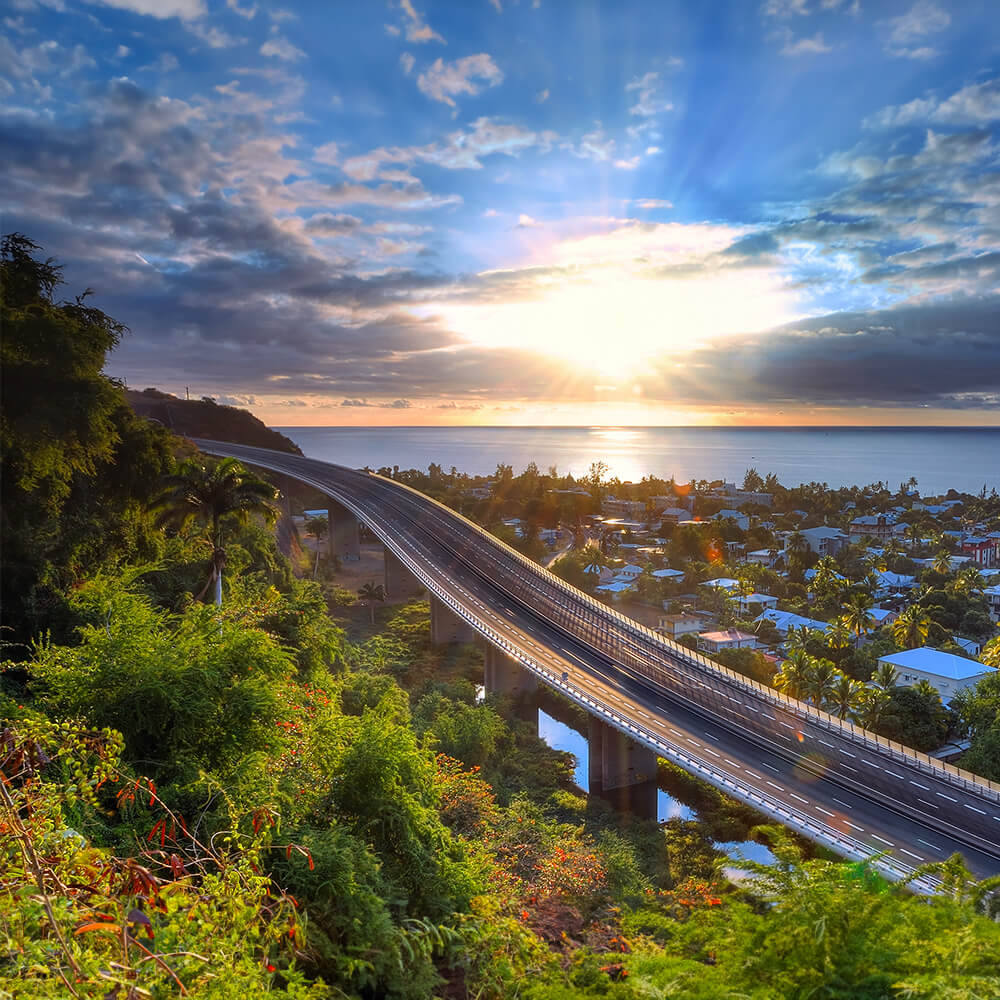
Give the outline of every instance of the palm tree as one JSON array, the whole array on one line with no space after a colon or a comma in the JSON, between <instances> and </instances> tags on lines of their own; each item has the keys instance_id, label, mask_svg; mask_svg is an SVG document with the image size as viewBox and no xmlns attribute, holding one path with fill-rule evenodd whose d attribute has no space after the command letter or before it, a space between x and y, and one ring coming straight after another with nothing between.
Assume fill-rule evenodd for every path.
<instances>
[{"instance_id":1,"label":"palm tree","mask_svg":"<svg viewBox=\"0 0 1000 1000\"><path fill-rule=\"evenodd\" d=\"M926 641L931 622L930 618L916 605L911 605L904 610L891 625L891 631L894 642L902 649L908 649L923 645Z\"/></svg>"},{"instance_id":2,"label":"palm tree","mask_svg":"<svg viewBox=\"0 0 1000 1000\"><path fill-rule=\"evenodd\" d=\"M773 685L776 689L793 698L801 699L812 667L812 658L801 649L797 649L790 653L774 676Z\"/></svg>"},{"instance_id":3,"label":"palm tree","mask_svg":"<svg viewBox=\"0 0 1000 1000\"><path fill-rule=\"evenodd\" d=\"M854 714L855 722L867 729L872 729L881 721L888 707L889 697L887 693L879 688L865 687L859 692L857 704Z\"/></svg>"},{"instance_id":4,"label":"palm tree","mask_svg":"<svg viewBox=\"0 0 1000 1000\"><path fill-rule=\"evenodd\" d=\"M953 585L953 592L957 595L966 597L974 593L982 593L986 585L984 578L978 569L973 566L968 566L960 571Z\"/></svg>"},{"instance_id":5,"label":"palm tree","mask_svg":"<svg viewBox=\"0 0 1000 1000\"><path fill-rule=\"evenodd\" d=\"M224 458L218 461L186 460L175 474L164 478L163 487L154 504L159 523L181 527L196 519L209 529L209 540L213 548L211 574L198 598L202 598L210 586L214 584L214 602L217 607L222 605L222 586L225 555L223 532L225 525L231 522L246 523L252 514L260 515L269 525L275 521L279 513L275 503L279 493L274 486L250 472L235 458Z\"/></svg>"},{"instance_id":6,"label":"palm tree","mask_svg":"<svg viewBox=\"0 0 1000 1000\"><path fill-rule=\"evenodd\" d=\"M922 696L931 700L940 702L940 694L937 689L927 679L922 679L913 686L915 691Z\"/></svg>"},{"instance_id":7,"label":"palm tree","mask_svg":"<svg viewBox=\"0 0 1000 1000\"><path fill-rule=\"evenodd\" d=\"M582 556L584 563L584 573L592 575L595 580L599 580L601 574L607 566L607 558L599 546L593 543L589 543L583 551Z\"/></svg>"},{"instance_id":8,"label":"palm tree","mask_svg":"<svg viewBox=\"0 0 1000 1000\"><path fill-rule=\"evenodd\" d=\"M931 566L934 571L943 574L949 574L952 568L951 563L951 558L950 553L946 550L940 550L934 557Z\"/></svg>"},{"instance_id":9,"label":"palm tree","mask_svg":"<svg viewBox=\"0 0 1000 1000\"><path fill-rule=\"evenodd\" d=\"M980 657L981 662L989 666L1000 669L1000 636L997 636L986 643L981 650Z\"/></svg>"},{"instance_id":10,"label":"palm tree","mask_svg":"<svg viewBox=\"0 0 1000 1000\"><path fill-rule=\"evenodd\" d=\"M327 536L329 528L328 518L323 516L311 517L306 520L304 527L305 532L316 540L316 556L314 566L313 578L315 579L318 569L318 565L322 548L321 542Z\"/></svg>"},{"instance_id":11,"label":"palm tree","mask_svg":"<svg viewBox=\"0 0 1000 1000\"><path fill-rule=\"evenodd\" d=\"M886 693L897 684L898 676L898 671L891 663L881 662L877 667L872 677L871 682L876 688Z\"/></svg>"},{"instance_id":12,"label":"palm tree","mask_svg":"<svg viewBox=\"0 0 1000 1000\"><path fill-rule=\"evenodd\" d=\"M860 696L864 685L840 672L833 684L827 699L830 707L840 719L844 719L854 712L858 705Z\"/></svg>"},{"instance_id":13,"label":"palm tree","mask_svg":"<svg viewBox=\"0 0 1000 1000\"><path fill-rule=\"evenodd\" d=\"M369 606L371 624L375 625L374 608L376 602L384 602L387 596L383 585L372 582L368 582L358 589L359 597Z\"/></svg>"},{"instance_id":14,"label":"palm tree","mask_svg":"<svg viewBox=\"0 0 1000 1000\"><path fill-rule=\"evenodd\" d=\"M803 692L807 699L821 709L831 696L840 672L831 661L824 658L813 659L803 685Z\"/></svg>"},{"instance_id":15,"label":"palm tree","mask_svg":"<svg viewBox=\"0 0 1000 1000\"><path fill-rule=\"evenodd\" d=\"M869 612L873 602L869 594L862 592L857 592L848 596L843 605L843 611L842 620L855 637L856 646L860 645L861 636L867 632L873 624L873 620Z\"/></svg>"},{"instance_id":16,"label":"palm tree","mask_svg":"<svg viewBox=\"0 0 1000 1000\"><path fill-rule=\"evenodd\" d=\"M829 625L825 633L825 639L828 646L832 649L842 649L846 647L850 644L852 636L851 630L843 619L838 619Z\"/></svg>"}]
</instances>

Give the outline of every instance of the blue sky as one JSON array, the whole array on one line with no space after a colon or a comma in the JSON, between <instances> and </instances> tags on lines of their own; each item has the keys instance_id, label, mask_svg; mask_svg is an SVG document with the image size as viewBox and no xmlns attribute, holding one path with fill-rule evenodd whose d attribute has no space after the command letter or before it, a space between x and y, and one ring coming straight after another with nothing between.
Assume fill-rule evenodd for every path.
<instances>
[{"instance_id":1,"label":"blue sky","mask_svg":"<svg viewBox=\"0 0 1000 1000\"><path fill-rule=\"evenodd\" d=\"M91 285L97 304L133 329L108 366L132 386L184 390L249 406L272 423L1000 423L1000 154L1000 19L989 0L772 0L724 3L557 0L263 4L240 0L8 0L0 45L3 231L23 231L64 263L70 292Z\"/></svg>"}]
</instances>

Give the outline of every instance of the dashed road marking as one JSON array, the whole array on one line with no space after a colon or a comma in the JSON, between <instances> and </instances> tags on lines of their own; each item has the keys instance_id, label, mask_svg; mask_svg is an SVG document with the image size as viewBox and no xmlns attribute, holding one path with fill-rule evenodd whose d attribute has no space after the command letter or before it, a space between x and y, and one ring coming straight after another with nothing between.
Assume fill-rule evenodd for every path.
<instances>
[{"instance_id":1,"label":"dashed road marking","mask_svg":"<svg viewBox=\"0 0 1000 1000\"><path fill-rule=\"evenodd\" d=\"M744 768L745 772L753 778L757 780L763 780L762 776L754 773L748 769Z\"/></svg>"},{"instance_id":2,"label":"dashed road marking","mask_svg":"<svg viewBox=\"0 0 1000 1000\"><path fill-rule=\"evenodd\" d=\"M834 749L834 745L829 743L822 739L817 737L818 742L831 749Z\"/></svg>"},{"instance_id":3,"label":"dashed road marking","mask_svg":"<svg viewBox=\"0 0 1000 1000\"><path fill-rule=\"evenodd\" d=\"M784 791L783 787L767 779L766 783L772 787L780 791Z\"/></svg>"},{"instance_id":4,"label":"dashed road marking","mask_svg":"<svg viewBox=\"0 0 1000 1000\"><path fill-rule=\"evenodd\" d=\"M970 805L967 803L963 803L964 807L983 815L988 815L985 811L974 806Z\"/></svg>"},{"instance_id":5,"label":"dashed road marking","mask_svg":"<svg viewBox=\"0 0 1000 1000\"><path fill-rule=\"evenodd\" d=\"M905 849L906 848L899 848L900 851L918 860L923 860L925 859L921 856Z\"/></svg>"},{"instance_id":6,"label":"dashed road marking","mask_svg":"<svg viewBox=\"0 0 1000 1000\"><path fill-rule=\"evenodd\" d=\"M832 797L834 801L848 809L850 809L851 805L835 797Z\"/></svg>"},{"instance_id":7,"label":"dashed road marking","mask_svg":"<svg viewBox=\"0 0 1000 1000\"><path fill-rule=\"evenodd\" d=\"M873 839L875 839L891 847L895 846L893 843L880 836L876 834L872 833L871 835Z\"/></svg>"},{"instance_id":8,"label":"dashed road marking","mask_svg":"<svg viewBox=\"0 0 1000 1000\"><path fill-rule=\"evenodd\" d=\"M917 801L936 810L940 809L938 805L918 797Z\"/></svg>"},{"instance_id":9,"label":"dashed road marking","mask_svg":"<svg viewBox=\"0 0 1000 1000\"><path fill-rule=\"evenodd\" d=\"M855 824L850 821L845 819L844 821L847 826L851 827L851 828L860 832L864 832L864 828Z\"/></svg>"},{"instance_id":10,"label":"dashed road marking","mask_svg":"<svg viewBox=\"0 0 1000 1000\"><path fill-rule=\"evenodd\" d=\"M957 802L958 800L944 793L940 792L936 792L937 796L945 798L952 802Z\"/></svg>"},{"instance_id":11,"label":"dashed road marking","mask_svg":"<svg viewBox=\"0 0 1000 1000\"><path fill-rule=\"evenodd\" d=\"M832 812L831 812L820 806L816 805L815 808L818 811L828 816L833 817L836 815Z\"/></svg>"},{"instance_id":12,"label":"dashed road marking","mask_svg":"<svg viewBox=\"0 0 1000 1000\"><path fill-rule=\"evenodd\" d=\"M920 838L917 838L919 842L937 851L941 851L942 850L941 846L935 845Z\"/></svg>"},{"instance_id":13,"label":"dashed road marking","mask_svg":"<svg viewBox=\"0 0 1000 1000\"><path fill-rule=\"evenodd\" d=\"M808 804L808 800L800 796L793 792L789 792L790 796L801 802Z\"/></svg>"},{"instance_id":14,"label":"dashed road marking","mask_svg":"<svg viewBox=\"0 0 1000 1000\"><path fill-rule=\"evenodd\" d=\"M736 762L733 761L728 758L723 758L724 761L734 767L739 767L740 765Z\"/></svg>"},{"instance_id":15,"label":"dashed road marking","mask_svg":"<svg viewBox=\"0 0 1000 1000\"><path fill-rule=\"evenodd\" d=\"M839 752L848 756L852 758L856 758L856 755L850 752L845 750L842 748L838 748Z\"/></svg>"},{"instance_id":16,"label":"dashed road marking","mask_svg":"<svg viewBox=\"0 0 1000 1000\"><path fill-rule=\"evenodd\" d=\"M930 787L917 782L910 779L909 783L914 785L925 790L930 790ZM919 798L918 801L922 801Z\"/></svg>"},{"instance_id":17,"label":"dashed road marking","mask_svg":"<svg viewBox=\"0 0 1000 1000\"><path fill-rule=\"evenodd\" d=\"M760 761L761 765L766 767L776 772L776 773L780 771L779 768L765 761Z\"/></svg>"}]
</instances>

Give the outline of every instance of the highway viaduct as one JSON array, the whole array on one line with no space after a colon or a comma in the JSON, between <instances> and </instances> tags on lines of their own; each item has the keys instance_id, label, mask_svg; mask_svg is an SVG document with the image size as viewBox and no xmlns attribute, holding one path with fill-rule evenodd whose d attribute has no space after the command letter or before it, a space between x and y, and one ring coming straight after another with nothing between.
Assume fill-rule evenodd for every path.
<instances>
[{"instance_id":1,"label":"highway viaduct","mask_svg":"<svg viewBox=\"0 0 1000 1000\"><path fill-rule=\"evenodd\" d=\"M1000 873L1000 783L989 782L869 732L755 682L661 636L567 584L450 509L401 484L373 474L267 449L195 439L202 452L239 459L312 485L331 499L331 552L347 559L357 553L359 520L386 545L386 591L403 596L420 586L431 595L433 641L470 641L478 635L486 642L486 686L491 693L517 693L542 682L585 709L590 717L591 789L645 815L655 808L656 757L662 757L780 823L848 859L867 860L893 881L909 878L916 867L960 852L971 872L981 878ZM934 891L934 880L925 878L913 883L919 890Z\"/></svg>"}]
</instances>

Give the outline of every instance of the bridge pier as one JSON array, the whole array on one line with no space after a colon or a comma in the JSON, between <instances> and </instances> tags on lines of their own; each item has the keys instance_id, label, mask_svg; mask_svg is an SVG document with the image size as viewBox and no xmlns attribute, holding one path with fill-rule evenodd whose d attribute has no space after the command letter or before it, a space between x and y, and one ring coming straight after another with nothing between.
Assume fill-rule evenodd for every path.
<instances>
[{"instance_id":1,"label":"bridge pier","mask_svg":"<svg viewBox=\"0 0 1000 1000\"><path fill-rule=\"evenodd\" d=\"M393 599L416 597L423 593L425 588L420 582L394 553L390 548L384 546L384 586L387 596Z\"/></svg>"},{"instance_id":2,"label":"bridge pier","mask_svg":"<svg viewBox=\"0 0 1000 1000\"><path fill-rule=\"evenodd\" d=\"M470 643L474 641L477 634L473 628L461 618L447 605L432 593L430 599L431 621L431 640L433 645L444 645L452 643Z\"/></svg>"},{"instance_id":3,"label":"bridge pier","mask_svg":"<svg viewBox=\"0 0 1000 1000\"><path fill-rule=\"evenodd\" d=\"M589 716L589 794L599 796L617 809L631 813L642 819L657 820L657 755L597 717Z\"/></svg>"},{"instance_id":4,"label":"bridge pier","mask_svg":"<svg viewBox=\"0 0 1000 1000\"><path fill-rule=\"evenodd\" d=\"M489 642L483 642L485 694L509 698L509 709L513 717L531 727L533 732L537 734L539 706L536 694L539 688L538 679L514 658Z\"/></svg>"},{"instance_id":5,"label":"bridge pier","mask_svg":"<svg viewBox=\"0 0 1000 1000\"><path fill-rule=\"evenodd\" d=\"M328 501L328 543L330 556L345 561L358 561L360 557L360 534L358 520L352 512L332 499Z\"/></svg>"}]
</instances>

